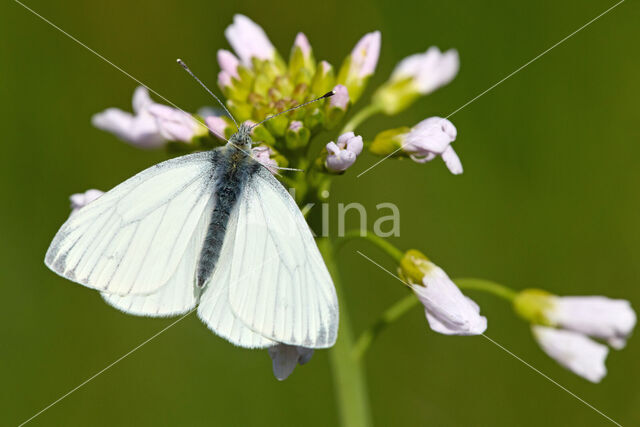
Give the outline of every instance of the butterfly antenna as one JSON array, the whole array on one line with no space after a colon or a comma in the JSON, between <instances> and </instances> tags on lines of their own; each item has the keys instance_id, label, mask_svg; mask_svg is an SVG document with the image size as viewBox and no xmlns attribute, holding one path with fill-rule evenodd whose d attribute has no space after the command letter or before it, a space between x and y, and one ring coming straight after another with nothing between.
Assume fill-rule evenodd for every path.
<instances>
[{"instance_id":1,"label":"butterfly antenna","mask_svg":"<svg viewBox=\"0 0 640 427\"><path fill-rule=\"evenodd\" d=\"M253 126L249 129L253 129L258 126L269 120L274 118L278 116L289 112L306 106L310 104L323 99L328 98L336 94L335 89L321 96L312 100L306 102L302 104L297 105L281 112L267 117L263 120Z\"/></svg>"},{"instance_id":2,"label":"butterfly antenna","mask_svg":"<svg viewBox=\"0 0 640 427\"><path fill-rule=\"evenodd\" d=\"M231 119L236 127L236 129L239 129L236 121L232 114L229 111L223 102L203 83L189 68L181 59L177 59L177 63L185 69L211 96L213 96L216 100L222 107L226 113Z\"/></svg>"}]
</instances>

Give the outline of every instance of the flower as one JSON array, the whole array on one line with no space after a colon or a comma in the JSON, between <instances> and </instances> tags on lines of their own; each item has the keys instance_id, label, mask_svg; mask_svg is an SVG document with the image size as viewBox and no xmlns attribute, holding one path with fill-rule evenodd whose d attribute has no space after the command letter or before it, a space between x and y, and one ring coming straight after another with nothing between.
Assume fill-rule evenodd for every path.
<instances>
[{"instance_id":1,"label":"flower","mask_svg":"<svg viewBox=\"0 0 640 427\"><path fill-rule=\"evenodd\" d=\"M329 98L329 105L332 107L338 108L344 111L346 111L349 100L349 95L347 87L339 84L335 86L333 90L334 90L335 94Z\"/></svg>"},{"instance_id":2,"label":"flower","mask_svg":"<svg viewBox=\"0 0 640 427\"><path fill-rule=\"evenodd\" d=\"M262 164L273 174L277 173L278 164L276 160L271 158L271 155L275 153L273 151L268 145L261 145L252 148L253 157Z\"/></svg>"},{"instance_id":3,"label":"flower","mask_svg":"<svg viewBox=\"0 0 640 427\"><path fill-rule=\"evenodd\" d=\"M367 34L360 39L353 49L350 55L345 59L338 75L337 82L346 86L354 103L359 98L370 76L374 73L379 57L381 41L381 34L378 30Z\"/></svg>"},{"instance_id":4,"label":"flower","mask_svg":"<svg viewBox=\"0 0 640 427\"><path fill-rule=\"evenodd\" d=\"M135 115L116 108L110 108L94 115L92 118L92 124L98 128L112 133L122 140L140 148L155 148L164 145L166 141L161 134L158 128L156 120L148 111L149 107L154 104L149 95L148 91L145 87L139 86L134 92L132 104Z\"/></svg>"},{"instance_id":5,"label":"flower","mask_svg":"<svg viewBox=\"0 0 640 427\"><path fill-rule=\"evenodd\" d=\"M166 140L175 141L190 142L196 136L203 133L201 126L191 115L180 110L161 104L151 104L148 109L149 113L155 118L160 133Z\"/></svg>"},{"instance_id":6,"label":"flower","mask_svg":"<svg viewBox=\"0 0 640 427\"><path fill-rule=\"evenodd\" d=\"M487 319L479 314L480 310L478 305L472 300L464 295L443 270L431 261L423 254L416 250L408 250L401 261L400 272L424 307L427 320L432 330L447 335L476 335L481 334L487 329Z\"/></svg>"},{"instance_id":7,"label":"flower","mask_svg":"<svg viewBox=\"0 0 640 427\"><path fill-rule=\"evenodd\" d=\"M412 128L406 127L388 130L378 134L370 146L370 151L378 155L387 156L399 153L408 156L417 163L426 163L440 155L450 172L457 175L463 172L461 161L451 144L456 139L457 133L456 127L448 120L440 117L431 117L420 122Z\"/></svg>"},{"instance_id":8,"label":"flower","mask_svg":"<svg viewBox=\"0 0 640 427\"><path fill-rule=\"evenodd\" d=\"M398 63L387 82L377 90L374 96L374 103L388 115L396 114L409 106L421 95L426 95L447 84L455 77L459 69L459 58L457 50L451 49L443 53L436 47L432 46L424 54L415 54L405 58Z\"/></svg>"},{"instance_id":9,"label":"flower","mask_svg":"<svg viewBox=\"0 0 640 427\"><path fill-rule=\"evenodd\" d=\"M261 60L271 60L275 57L276 50L261 27L244 15L236 14L234 17L234 22L225 29L225 36L244 65L251 68L251 59L254 57Z\"/></svg>"},{"instance_id":10,"label":"flower","mask_svg":"<svg viewBox=\"0 0 640 427\"><path fill-rule=\"evenodd\" d=\"M636 315L628 301L611 299L601 296L570 296L560 297L539 289L526 289L518 293L514 301L514 308L519 315L534 325L534 335L546 353L573 372L596 383L607 373L603 363L608 351L606 346L596 342L588 337L606 341L613 348L620 349L624 346L636 323ZM566 338L566 343L562 343L562 338ZM543 331L542 335L535 331Z\"/></svg>"},{"instance_id":11,"label":"flower","mask_svg":"<svg viewBox=\"0 0 640 427\"><path fill-rule=\"evenodd\" d=\"M92 124L98 128L113 133L121 139L140 148L155 148L163 145L168 141L177 141L190 142L193 137L204 134L206 130L190 115L180 110L164 105L156 103L150 98L148 91L145 87L139 86L134 92L132 105L135 115L115 108L110 108L100 113L95 114L92 118Z\"/></svg>"},{"instance_id":12,"label":"flower","mask_svg":"<svg viewBox=\"0 0 640 427\"><path fill-rule=\"evenodd\" d=\"M337 141L337 144L332 141L325 146L328 153L325 163L327 169L334 172L340 172L344 171L354 164L357 157L361 152L363 147L363 141L361 136L357 136L351 131L340 136Z\"/></svg>"},{"instance_id":13,"label":"flower","mask_svg":"<svg viewBox=\"0 0 640 427\"><path fill-rule=\"evenodd\" d=\"M405 142L402 146L403 150L410 155L413 160L419 163L425 163L440 155L448 168L454 174L461 174L463 170L460 160L456 153L450 144L456 139L457 131L455 127L449 120L438 117L431 117L420 122L407 134Z\"/></svg>"},{"instance_id":14,"label":"flower","mask_svg":"<svg viewBox=\"0 0 640 427\"><path fill-rule=\"evenodd\" d=\"M551 357L564 367L576 374L592 382L597 383L606 375L607 371L605 365L605 360L609 351L607 347L579 333L566 330L562 330L543 326L533 326L532 330L534 337L545 353Z\"/></svg>"},{"instance_id":15,"label":"flower","mask_svg":"<svg viewBox=\"0 0 640 427\"><path fill-rule=\"evenodd\" d=\"M70 196L70 200L71 204L72 214L83 207L87 205L91 202L95 200L104 194L104 192L99 190L94 189L90 189L82 193L77 193Z\"/></svg>"},{"instance_id":16,"label":"flower","mask_svg":"<svg viewBox=\"0 0 640 427\"><path fill-rule=\"evenodd\" d=\"M239 78L237 68L240 63L238 59L234 54L229 51L224 49L220 49L217 53L217 58L221 71L226 73L232 77Z\"/></svg>"},{"instance_id":17,"label":"flower","mask_svg":"<svg viewBox=\"0 0 640 427\"><path fill-rule=\"evenodd\" d=\"M395 68L391 75L390 80L393 82L406 79L410 79L416 90L422 95L430 93L452 81L459 69L459 58L458 53L455 49L451 49L443 53L436 47L432 46L424 54L415 54L401 60Z\"/></svg>"},{"instance_id":18,"label":"flower","mask_svg":"<svg viewBox=\"0 0 640 427\"><path fill-rule=\"evenodd\" d=\"M616 350L624 347L627 339L631 334L636 323L636 314L628 300L612 299L602 296L568 296L560 297L538 289L528 289L520 292L514 302L515 309L521 316L533 323L557 327L586 335L605 341Z\"/></svg>"},{"instance_id":19,"label":"flower","mask_svg":"<svg viewBox=\"0 0 640 427\"><path fill-rule=\"evenodd\" d=\"M294 51L296 47L301 49L301 51L304 57L309 57L311 54L311 46L307 38L304 33L300 32L296 35L296 37L294 41L293 49Z\"/></svg>"},{"instance_id":20,"label":"flower","mask_svg":"<svg viewBox=\"0 0 640 427\"><path fill-rule=\"evenodd\" d=\"M226 130L230 125L226 120L219 116L208 116L204 118L204 120L207 127L216 137L220 139L225 140Z\"/></svg>"},{"instance_id":21,"label":"flower","mask_svg":"<svg viewBox=\"0 0 640 427\"><path fill-rule=\"evenodd\" d=\"M278 344L267 349L273 363L273 372L275 377L280 381L285 380L294 370L297 364L304 365L311 359L314 349L297 346L293 346L285 344Z\"/></svg>"}]
</instances>

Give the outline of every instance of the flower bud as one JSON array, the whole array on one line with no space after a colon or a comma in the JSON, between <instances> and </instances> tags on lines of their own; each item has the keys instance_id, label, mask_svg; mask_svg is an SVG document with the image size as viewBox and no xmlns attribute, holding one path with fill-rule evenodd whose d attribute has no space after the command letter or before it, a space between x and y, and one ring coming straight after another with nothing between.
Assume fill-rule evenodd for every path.
<instances>
[{"instance_id":1,"label":"flower bud","mask_svg":"<svg viewBox=\"0 0 640 427\"><path fill-rule=\"evenodd\" d=\"M325 107L326 113L325 126L327 129L331 129L343 119L347 109L350 99L347 88L343 85L338 85L334 87L335 93L328 101Z\"/></svg>"},{"instance_id":2,"label":"flower bud","mask_svg":"<svg viewBox=\"0 0 640 427\"><path fill-rule=\"evenodd\" d=\"M271 157L274 153L272 149L266 145L260 145L252 148L253 157L259 162L269 169L272 174L276 174L277 170L278 164L276 160Z\"/></svg>"},{"instance_id":3,"label":"flower bud","mask_svg":"<svg viewBox=\"0 0 640 427\"><path fill-rule=\"evenodd\" d=\"M310 139L311 134L309 129L303 126L303 123L299 121L292 121L289 126L285 134L285 139L287 148L292 150L306 146Z\"/></svg>"},{"instance_id":4,"label":"flower bud","mask_svg":"<svg viewBox=\"0 0 640 427\"><path fill-rule=\"evenodd\" d=\"M452 49L443 53L436 47L431 47L423 54L412 55L402 60L393 71L389 80L376 91L373 97L373 102L384 112L389 115L396 114L410 106L419 96L428 94L451 81L457 73L459 68L458 52Z\"/></svg>"},{"instance_id":5,"label":"flower bud","mask_svg":"<svg viewBox=\"0 0 640 427\"><path fill-rule=\"evenodd\" d=\"M309 41L303 33L298 33L291 51L289 63L289 75L293 76L294 81L298 80L298 74L302 72L305 75L312 76L315 72L315 61Z\"/></svg>"},{"instance_id":6,"label":"flower bud","mask_svg":"<svg viewBox=\"0 0 640 427\"><path fill-rule=\"evenodd\" d=\"M338 76L337 83L345 85L348 89L352 102L355 103L362 93L370 76L374 73L378 60L380 49L381 39L381 35L379 31L375 31L367 34L361 38L354 48L349 56L345 60L342 65Z\"/></svg>"},{"instance_id":7,"label":"flower bud","mask_svg":"<svg viewBox=\"0 0 640 427\"><path fill-rule=\"evenodd\" d=\"M335 86L335 74L332 65L326 61L321 61L318 66L315 74L311 82L311 90L314 95L319 96L328 92Z\"/></svg>"}]
</instances>

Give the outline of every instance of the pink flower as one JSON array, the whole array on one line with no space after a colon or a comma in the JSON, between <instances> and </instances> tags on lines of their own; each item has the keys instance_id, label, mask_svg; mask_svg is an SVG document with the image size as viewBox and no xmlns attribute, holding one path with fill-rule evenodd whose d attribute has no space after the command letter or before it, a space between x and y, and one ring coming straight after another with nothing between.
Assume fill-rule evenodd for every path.
<instances>
[{"instance_id":1,"label":"pink flower","mask_svg":"<svg viewBox=\"0 0 640 427\"><path fill-rule=\"evenodd\" d=\"M222 71L226 73L232 77L238 78L237 68L239 64L239 61L237 57L227 50L222 49L217 51L217 59L220 67Z\"/></svg>"},{"instance_id":2,"label":"pink flower","mask_svg":"<svg viewBox=\"0 0 640 427\"><path fill-rule=\"evenodd\" d=\"M325 164L328 170L335 172L340 172L344 171L354 164L357 157L362 151L363 147L363 141L361 136L357 136L351 131L340 136L337 141L337 144L332 141L327 144L326 147L328 153Z\"/></svg>"},{"instance_id":3,"label":"pink flower","mask_svg":"<svg viewBox=\"0 0 640 427\"><path fill-rule=\"evenodd\" d=\"M250 67L251 65L251 58L255 57L262 60L272 60L275 55L275 49L262 28L246 16L238 14L234 16L234 22L225 31L225 36L244 65Z\"/></svg>"},{"instance_id":4,"label":"pink flower","mask_svg":"<svg viewBox=\"0 0 640 427\"><path fill-rule=\"evenodd\" d=\"M252 148L253 157L259 162L265 166L272 174L276 174L278 165L275 160L271 158L271 155L274 154L273 150L269 147L265 145L261 145Z\"/></svg>"},{"instance_id":5,"label":"pink flower","mask_svg":"<svg viewBox=\"0 0 640 427\"><path fill-rule=\"evenodd\" d=\"M104 194L102 191L94 189L90 189L82 193L77 193L70 196L70 200L71 204L72 214L83 207L87 205L98 198Z\"/></svg>"},{"instance_id":6,"label":"pink flower","mask_svg":"<svg viewBox=\"0 0 640 427\"><path fill-rule=\"evenodd\" d=\"M438 117L432 117L422 121L411 129L402 142L402 149L415 161L419 163L424 163L432 160L439 155L443 160L450 171L454 174L461 174L463 170L460 160L450 144L456 139L457 131L455 127L449 120Z\"/></svg>"},{"instance_id":7,"label":"pink flower","mask_svg":"<svg viewBox=\"0 0 640 427\"><path fill-rule=\"evenodd\" d=\"M293 346L285 344L278 344L268 348L268 352L272 360L274 376L280 381L285 380L294 370L297 364L303 365L310 361L314 351L314 349L297 346Z\"/></svg>"},{"instance_id":8,"label":"pink flower","mask_svg":"<svg viewBox=\"0 0 640 427\"><path fill-rule=\"evenodd\" d=\"M415 54L405 58L395 67L390 79L392 82L409 78L411 79L417 91L421 94L427 94L450 82L457 74L459 67L459 58L456 49L451 49L443 53L437 47L432 46L424 54Z\"/></svg>"},{"instance_id":9,"label":"pink flower","mask_svg":"<svg viewBox=\"0 0 640 427\"><path fill-rule=\"evenodd\" d=\"M132 103L134 114L129 113L116 108L110 108L94 115L92 118L92 124L98 128L112 133L122 140L140 148L155 148L164 145L166 141L161 134L158 128L155 118L149 113L148 109L155 104L150 97L148 91L145 87L139 86L134 92Z\"/></svg>"},{"instance_id":10,"label":"pink flower","mask_svg":"<svg viewBox=\"0 0 640 427\"><path fill-rule=\"evenodd\" d=\"M368 77L374 73L378 61L381 42L381 33L378 31L367 34L360 39L351 52L351 57L350 74L353 74L361 79Z\"/></svg>"},{"instance_id":11,"label":"pink flower","mask_svg":"<svg viewBox=\"0 0 640 427\"><path fill-rule=\"evenodd\" d=\"M349 102L349 96L348 91L346 86L339 84L334 87L335 94L329 98L329 102L332 107L336 107L342 110L346 110Z\"/></svg>"},{"instance_id":12,"label":"pink flower","mask_svg":"<svg viewBox=\"0 0 640 427\"><path fill-rule=\"evenodd\" d=\"M166 140L175 141L190 142L199 130L199 124L191 115L177 109L161 104L154 104L149 107L149 112L155 119L160 133Z\"/></svg>"},{"instance_id":13,"label":"pink flower","mask_svg":"<svg viewBox=\"0 0 640 427\"><path fill-rule=\"evenodd\" d=\"M300 32L296 36L294 43L293 48L298 47L301 49L303 56L308 57L311 53L311 46L307 38L304 33Z\"/></svg>"},{"instance_id":14,"label":"pink flower","mask_svg":"<svg viewBox=\"0 0 640 427\"><path fill-rule=\"evenodd\" d=\"M216 116L208 116L204 118L207 128L218 138L226 141L225 135L226 133L226 129L229 125L222 117Z\"/></svg>"}]
</instances>

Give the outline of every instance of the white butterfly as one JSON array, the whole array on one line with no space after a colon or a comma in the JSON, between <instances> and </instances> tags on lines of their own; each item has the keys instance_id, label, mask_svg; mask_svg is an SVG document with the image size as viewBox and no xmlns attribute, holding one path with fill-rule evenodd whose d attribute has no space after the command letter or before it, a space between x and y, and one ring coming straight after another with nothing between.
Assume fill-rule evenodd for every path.
<instances>
[{"instance_id":1,"label":"white butterfly","mask_svg":"<svg viewBox=\"0 0 640 427\"><path fill-rule=\"evenodd\" d=\"M226 146L165 161L132 177L73 214L58 231L46 254L46 265L61 276L101 292L107 303L129 314L145 316L170 316L188 312L197 306L198 317L213 331L236 345L249 348L273 347L279 343L310 348L327 348L335 343L338 326L338 304L333 283L306 222L292 197L267 169L246 153L251 149L250 127L242 125Z\"/></svg>"}]
</instances>

